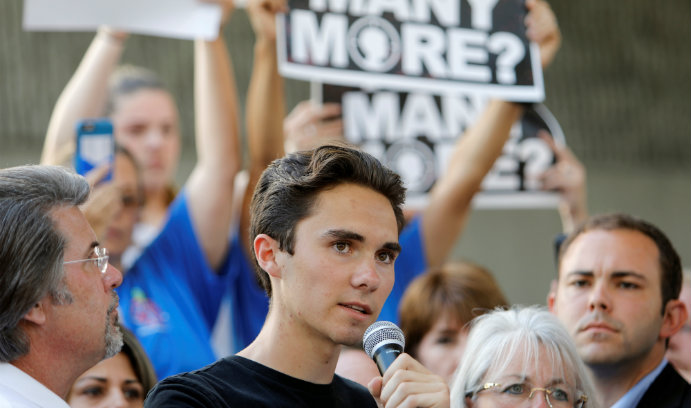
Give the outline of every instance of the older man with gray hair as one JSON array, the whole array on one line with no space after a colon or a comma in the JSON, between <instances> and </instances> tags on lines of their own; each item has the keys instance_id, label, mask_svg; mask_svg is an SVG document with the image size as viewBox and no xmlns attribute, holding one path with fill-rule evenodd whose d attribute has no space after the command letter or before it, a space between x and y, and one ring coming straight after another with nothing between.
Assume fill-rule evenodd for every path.
<instances>
[{"instance_id":1,"label":"older man with gray hair","mask_svg":"<svg viewBox=\"0 0 691 408\"><path fill-rule=\"evenodd\" d=\"M117 296L113 290L122 282L122 273L108 264L107 250L99 246L96 236L78 207L87 199L90 189L84 178L59 167L47 166L23 166L0 170L0 406L43 407L68 407L64 400L72 384L80 374L103 359L115 355L122 347L122 336L117 326Z\"/></svg>"}]
</instances>

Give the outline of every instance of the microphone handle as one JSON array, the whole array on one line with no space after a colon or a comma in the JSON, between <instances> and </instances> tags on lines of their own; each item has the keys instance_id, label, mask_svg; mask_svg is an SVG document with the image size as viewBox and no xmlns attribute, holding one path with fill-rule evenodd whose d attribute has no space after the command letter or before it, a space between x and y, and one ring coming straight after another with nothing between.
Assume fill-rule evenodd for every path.
<instances>
[{"instance_id":1,"label":"microphone handle","mask_svg":"<svg viewBox=\"0 0 691 408\"><path fill-rule=\"evenodd\" d=\"M381 347L374 352L373 358L378 368L381 375L385 374L384 373L393 362L403 351L402 347L396 344L388 344Z\"/></svg>"}]
</instances>

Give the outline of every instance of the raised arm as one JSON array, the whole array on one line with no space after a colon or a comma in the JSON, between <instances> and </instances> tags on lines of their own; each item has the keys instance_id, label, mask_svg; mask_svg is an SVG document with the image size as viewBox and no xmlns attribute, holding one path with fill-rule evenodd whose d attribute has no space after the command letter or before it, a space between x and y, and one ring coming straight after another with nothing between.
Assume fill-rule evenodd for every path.
<instances>
[{"instance_id":1,"label":"raised arm","mask_svg":"<svg viewBox=\"0 0 691 408\"><path fill-rule=\"evenodd\" d=\"M115 32L106 28L101 28L92 41L77 69L59 97L51 115L41 157L41 164L64 164L68 162L75 150L75 124L79 119L96 117L104 115L108 89L108 79L117 66L123 50L127 34Z\"/></svg>"},{"instance_id":2,"label":"raised arm","mask_svg":"<svg viewBox=\"0 0 691 408\"><path fill-rule=\"evenodd\" d=\"M475 194L479 189L482 181L500 155L504 144L508 139L511 126L523 114L523 108L518 104L502 101L491 101L477 120L465 133L455 146L449 161L449 166L438 180L430 193L429 201L422 214L422 235L429 267L439 266L445 262L448 254L458 238L464 226L471 207L471 202Z\"/></svg>"},{"instance_id":3,"label":"raised arm","mask_svg":"<svg viewBox=\"0 0 691 408\"><path fill-rule=\"evenodd\" d=\"M264 169L275 159L283 156L283 120L285 113L283 78L278 74L276 47L276 28L275 23L276 13L286 11L286 0L249 0L246 8L255 34L254 63L247 97L246 114L246 122L249 153L249 181L244 195L240 222L241 240L245 245L249 245L249 206L256 183Z\"/></svg>"},{"instance_id":4,"label":"raised arm","mask_svg":"<svg viewBox=\"0 0 691 408\"><path fill-rule=\"evenodd\" d=\"M571 151L567 146L559 145L547 134L540 134L540 136L551 149L556 159L556 163L540 175L543 189L556 191L560 193L559 211L562 223L563 233L568 234L574 230L576 226L588 218L586 183L586 168Z\"/></svg>"},{"instance_id":5,"label":"raised arm","mask_svg":"<svg viewBox=\"0 0 691 408\"><path fill-rule=\"evenodd\" d=\"M229 226L232 218L232 199L234 178L240 167L241 159L238 124L238 106L233 68L223 39L221 35L214 41L195 40L195 71L194 76L195 98L195 115L197 162L185 186L191 216L198 239L210 265L215 268L219 267L225 256L228 245ZM233 7L231 0L218 0L224 11L224 22Z\"/></svg>"},{"instance_id":6,"label":"raised arm","mask_svg":"<svg viewBox=\"0 0 691 408\"><path fill-rule=\"evenodd\" d=\"M523 114L523 109L519 104L502 101L491 101L481 116L466 132L457 143L449 161L449 166L438 180L430 194L429 202L422 214L422 232L429 268L443 264L462 231L471 207L472 198L479 189L482 181L502 152L503 146L508 139L511 126ZM548 4L541 0L526 0L526 6L529 12L526 18L527 35L529 39L538 43L540 47L542 65L545 67L550 64L560 45L561 38L555 17Z\"/></svg>"}]
</instances>

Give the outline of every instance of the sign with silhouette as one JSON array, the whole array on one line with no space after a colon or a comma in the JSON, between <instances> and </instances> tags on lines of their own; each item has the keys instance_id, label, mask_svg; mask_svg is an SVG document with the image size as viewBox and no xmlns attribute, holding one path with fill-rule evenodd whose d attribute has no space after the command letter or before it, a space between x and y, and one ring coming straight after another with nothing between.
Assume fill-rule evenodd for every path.
<instances>
[{"instance_id":1,"label":"sign with silhouette","mask_svg":"<svg viewBox=\"0 0 691 408\"><path fill-rule=\"evenodd\" d=\"M524 21L526 10L522 0L289 0L290 12L277 16L279 68L282 75L292 78L371 89L390 89L410 92L477 93L509 100L538 102L544 99L543 77L537 45L526 40Z\"/></svg>"},{"instance_id":2,"label":"sign with silhouette","mask_svg":"<svg viewBox=\"0 0 691 408\"><path fill-rule=\"evenodd\" d=\"M392 91L367 92L360 89L312 83L313 100L340 103L343 122L345 139L373 155L402 176L407 188L406 205L415 209L425 205L428 193L441 173L448 167L448 161L459 138L484 110L489 98L477 95L434 95L427 93L404 93ZM552 208L558 204L558 195L553 192L542 191L538 176L555 163L555 156L549 145L537 135L540 130L546 130L558 146L566 144L563 131L550 111L543 104L536 104L512 127L511 134L495 164L482 183L482 191L476 195L475 205L481 208Z\"/></svg>"}]
</instances>

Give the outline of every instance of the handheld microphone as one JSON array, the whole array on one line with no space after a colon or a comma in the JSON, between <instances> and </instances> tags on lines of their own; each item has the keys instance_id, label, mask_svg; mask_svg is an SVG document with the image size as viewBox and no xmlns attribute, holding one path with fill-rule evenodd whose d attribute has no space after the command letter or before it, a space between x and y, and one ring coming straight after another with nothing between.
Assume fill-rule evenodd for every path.
<instances>
[{"instance_id":1,"label":"handheld microphone","mask_svg":"<svg viewBox=\"0 0 691 408\"><path fill-rule=\"evenodd\" d=\"M391 322L387 321L377 321L370 326L365 332L363 336L363 347L368 356L374 360L382 376L395 359L399 355L403 352L405 344L405 339L401 329Z\"/></svg>"}]
</instances>

